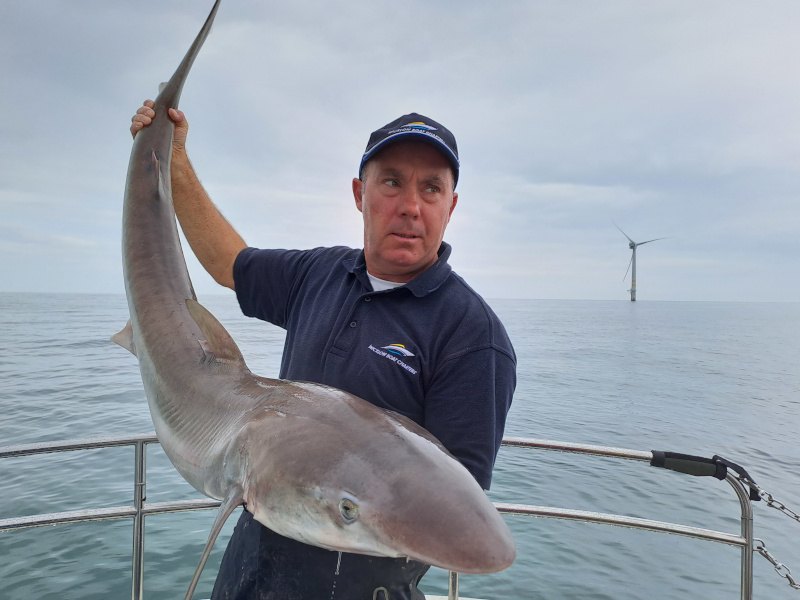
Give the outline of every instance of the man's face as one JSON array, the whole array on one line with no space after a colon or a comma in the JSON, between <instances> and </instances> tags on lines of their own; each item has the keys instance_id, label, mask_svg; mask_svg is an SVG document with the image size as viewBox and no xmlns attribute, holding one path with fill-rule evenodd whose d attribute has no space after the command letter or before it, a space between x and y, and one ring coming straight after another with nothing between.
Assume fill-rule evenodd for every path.
<instances>
[{"instance_id":1,"label":"man's face","mask_svg":"<svg viewBox=\"0 0 800 600\"><path fill-rule=\"evenodd\" d=\"M408 282L434 263L451 215L459 196L453 191L454 181L450 164L438 150L425 142L403 141L392 144L380 152L367 163L361 180L353 179L353 191L357 208L362 212L364 223L364 246L367 268L374 277L397 282Z\"/></svg>"}]
</instances>

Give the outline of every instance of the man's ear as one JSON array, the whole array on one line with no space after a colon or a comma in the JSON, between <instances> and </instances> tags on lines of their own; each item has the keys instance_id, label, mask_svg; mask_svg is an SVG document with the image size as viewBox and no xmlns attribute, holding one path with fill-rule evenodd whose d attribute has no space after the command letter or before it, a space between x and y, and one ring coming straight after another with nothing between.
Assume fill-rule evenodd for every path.
<instances>
[{"instance_id":1,"label":"man's ear","mask_svg":"<svg viewBox=\"0 0 800 600\"><path fill-rule=\"evenodd\" d=\"M458 194L459 193L455 192L453 194L453 198L448 217L451 216L458 202Z\"/></svg>"},{"instance_id":2,"label":"man's ear","mask_svg":"<svg viewBox=\"0 0 800 600\"><path fill-rule=\"evenodd\" d=\"M354 178L352 181L352 189L355 202L357 209L361 212L363 212L363 196L364 182L358 178Z\"/></svg>"}]
</instances>

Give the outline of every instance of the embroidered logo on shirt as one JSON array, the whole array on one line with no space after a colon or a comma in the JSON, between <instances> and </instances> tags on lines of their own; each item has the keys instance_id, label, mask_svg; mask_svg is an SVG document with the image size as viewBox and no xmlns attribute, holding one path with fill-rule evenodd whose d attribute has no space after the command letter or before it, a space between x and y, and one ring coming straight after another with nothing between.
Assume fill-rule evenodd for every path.
<instances>
[{"instance_id":1,"label":"embroidered logo on shirt","mask_svg":"<svg viewBox=\"0 0 800 600\"><path fill-rule=\"evenodd\" d=\"M408 358L416 356L413 353L406 349L404 344L394 343L381 347L377 347L371 344L368 346L369 350L382 357L393 362L411 374L416 375L419 371L400 359L402 358Z\"/></svg>"},{"instance_id":2,"label":"embroidered logo on shirt","mask_svg":"<svg viewBox=\"0 0 800 600\"><path fill-rule=\"evenodd\" d=\"M405 344L394 343L381 348L388 351L388 352L397 356L411 357L415 356L413 353L406 349Z\"/></svg>"}]
</instances>

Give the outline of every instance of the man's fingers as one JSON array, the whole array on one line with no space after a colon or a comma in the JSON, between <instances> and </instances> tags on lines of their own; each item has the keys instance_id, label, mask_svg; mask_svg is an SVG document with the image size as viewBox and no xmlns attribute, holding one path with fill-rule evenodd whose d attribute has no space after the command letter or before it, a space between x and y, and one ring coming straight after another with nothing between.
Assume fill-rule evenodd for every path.
<instances>
[{"instance_id":1,"label":"man's fingers","mask_svg":"<svg viewBox=\"0 0 800 600\"><path fill-rule=\"evenodd\" d=\"M141 115L146 116L152 119L155 115L155 112L152 107L144 105L137 109L136 115Z\"/></svg>"},{"instance_id":2,"label":"man's fingers","mask_svg":"<svg viewBox=\"0 0 800 600\"><path fill-rule=\"evenodd\" d=\"M153 108L155 103L150 99L143 101L143 105L138 108L131 119L130 132L135 136L138 131L151 124L156 114ZM168 117L176 124L177 128L183 130L184 134L178 136L174 141L179 145L185 144L185 131L188 127L184 113L177 109L172 108L168 109Z\"/></svg>"},{"instance_id":3,"label":"man's fingers","mask_svg":"<svg viewBox=\"0 0 800 600\"><path fill-rule=\"evenodd\" d=\"M144 114L136 114L131 119L132 123L139 128L152 124L152 117Z\"/></svg>"},{"instance_id":4,"label":"man's fingers","mask_svg":"<svg viewBox=\"0 0 800 600\"><path fill-rule=\"evenodd\" d=\"M185 116L183 112L179 110L174 108L169 108L168 112L170 119L176 123L179 123L185 120Z\"/></svg>"},{"instance_id":5,"label":"man's fingers","mask_svg":"<svg viewBox=\"0 0 800 600\"><path fill-rule=\"evenodd\" d=\"M133 136L144 127L150 125L155 116L154 105L154 100L146 99L131 118L132 123L130 127L130 131Z\"/></svg>"}]
</instances>

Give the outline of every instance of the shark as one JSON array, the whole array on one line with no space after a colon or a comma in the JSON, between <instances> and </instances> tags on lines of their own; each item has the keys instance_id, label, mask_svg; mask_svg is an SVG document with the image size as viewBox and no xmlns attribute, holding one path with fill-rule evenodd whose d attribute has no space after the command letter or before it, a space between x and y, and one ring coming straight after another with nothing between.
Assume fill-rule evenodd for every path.
<instances>
[{"instance_id":1,"label":"shark","mask_svg":"<svg viewBox=\"0 0 800 600\"><path fill-rule=\"evenodd\" d=\"M405 557L461 573L490 573L509 567L516 555L511 532L485 492L465 468L431 434L411 420L341 390L316 383L265 378L251 372L234 340L220 322L197 300L181 248L171 194L170 167L173 126L166 109L177 108L184 82L217 14L220 0L216 0L206 21L175 72L156 97L154 122L134 136L124 194L122 237L123 271L130 321L112 340L136 355L153 425L164 451L180 475L201 494L222 501L185 597L190 600L220 529L236 508L243 505L259 522L282 535L326 549L391 557Z\"/></svg>"}]
</instances>

